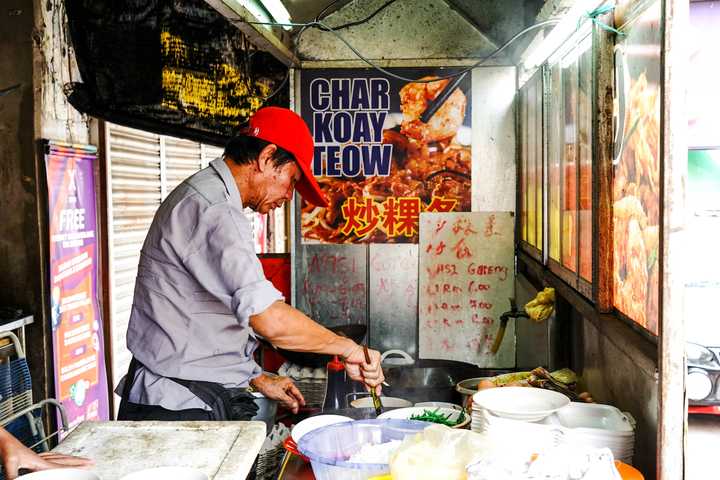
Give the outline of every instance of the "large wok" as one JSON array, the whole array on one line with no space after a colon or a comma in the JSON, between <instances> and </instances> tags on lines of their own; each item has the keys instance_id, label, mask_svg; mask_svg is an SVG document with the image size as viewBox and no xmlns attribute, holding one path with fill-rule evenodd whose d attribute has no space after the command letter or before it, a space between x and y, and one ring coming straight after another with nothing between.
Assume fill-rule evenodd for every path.
<instances>
[{"instance_id":1,"label":"large wok","mask_svg":"<svg viewBox=\"0 0 720 480\"><path fill-rule=\"evenodd\" d=\"M384 374L389 387L383 387L383 395L402 398L414 403L430 401L439 401L460 404L462 400L461 396L455 389L456 384L465 379L477 377L489 377L508 372L507 370L482 369L474 365L462 362L439 360L425 360L409 366L401 366L384 368Z\"/></svg>"},{"instance_id":2,"label":"large wok","mask_svg":"<svg viewBox=\"0 0 720 480\"><path fill-rule=\"evenodd\" d=\"M333 358L329 355L322 355L309 352L298 352L290 351L278 348L277 351L287 360L292 363L301 366L314 368L319 367L323 367ZM328 329L340 335L348 337L357 343L362 343L367 331L366 325L358 324L348 324L328 327Z\"/></svg>"}]
</instances>

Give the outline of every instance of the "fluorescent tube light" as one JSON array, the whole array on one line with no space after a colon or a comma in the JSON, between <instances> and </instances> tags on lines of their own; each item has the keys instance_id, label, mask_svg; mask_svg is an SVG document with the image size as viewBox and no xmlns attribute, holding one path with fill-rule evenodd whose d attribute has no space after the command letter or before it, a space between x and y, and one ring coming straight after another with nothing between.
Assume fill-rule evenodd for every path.
<instances>
[{"instance_id":1,"label":"fluorescent tube light","mask_svg":"<svg viewBox=\"0 0 720 480\"><path fill-rule=\"evenodd\" d=\"M257 22L263 23L261 26L267 30L271 30L272 26L271 23L280 23L285 24L291 22L289 13L280 0L222 0L224 3L237 12L230 3L234 3L244 8L254 17ZM282 27L287 30L292 28L290 25Z\"/></svg>"},{"instance_id":2,"label":"fluorescent tube light","mask_svg":"<svg viewBox=\"0 0 720 480\"><path fill-rule=\"evenodd\" d=\"M270 14L277 23L286 24L290 23L291 19L290 15L288 11L284 5L281 0L260 0L260 1L264 7ZM289 25L282 28L288 29L293 28Z\"/></svg>"},{"instance_id":3,"label":"fluorescent tube light","mask_svg":"<svg viewBox=\"0 0 720 480\"><path fill-rule=\"evenodd\" d=\"M524 62L525 69L532 69L541 65L578 29L578 23L583 21L582 17L599 6L604 2L597 0L576 0L572 6L553 29L533 51L529 53Z\"/></svg>"},{"instance_id":4,"label":"fluorescent tube light","mask_svg":"<svg viewBox=\"0 0 720 480\"><path fill-rule=\"evenodd\" d=\"M222 0L225 4L233 8L229 3L234 3L245 9L254 17L257 22L265 22L269 23L273 21L273 19L266 8L256 0ZM270 25L263 25L266 29L270 29ZM237 13L238 9L232 9Z\"/></svg>"}]
</instances>

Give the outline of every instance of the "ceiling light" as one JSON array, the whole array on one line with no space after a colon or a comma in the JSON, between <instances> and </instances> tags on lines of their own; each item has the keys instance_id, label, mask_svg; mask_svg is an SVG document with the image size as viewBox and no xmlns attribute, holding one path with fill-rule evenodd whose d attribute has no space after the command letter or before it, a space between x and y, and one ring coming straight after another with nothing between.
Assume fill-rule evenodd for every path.
<instances>
[{"instance_id":1,"label":"ceiling light","mask_svg":"<svg viewBox=\"0 0 720 480\"><path fill-rule=\"evenodd\" d=\"M277 23L284 24L288 24L292 21L288 11L284 5L281 0L260 0L263 6L270 14ZM289 25L286 25L282 28L288 29L293 28Z\"/></svg>"},{"instance_id":2,"label":"ceiling light","mask_svg":"<svg viewBox=\"0 0 720 480\"><path fill-rule=\"evenodd\" d=\"M569 10L565 13L560 21L538 46L530 52L524 62L524 68L529 70L537 67L541 65L570 37L575 33L586 14L599 6L604 1L598 0L576 0Z\"/></svg>"},{"instance_id":3,"label":"ceiling light","mask_svg":"<svg viewBox=\"0 0 720 480\"><path fill-rule=\"evenodd\" d=\"M246 10L254 18L253 21L259 23L259 26L269 31L273 28L273 23L287 24L291 22L290 15L281 0L221 0L235 12L239 12L233 4L241 7ZM288 30L292 28L290 25L283 25L284 29Z\"/></svg>"},{"instance_id":4,"label":"ceiling light","mask_svg":"<svg viewBox=\"0 0 720 480\"><path fill-rule=\"evenodd\" d=\"M569 43L571 44L570 48L556 51L548 60L549 65L555 64L558 60L561 60L561 68L567 68L574 63L582 54L591 49L592 43L592 37L590 34L590 29L582 29L583 36L582 40L575 41L572 36Z\"/></svg>"}]
</instances>

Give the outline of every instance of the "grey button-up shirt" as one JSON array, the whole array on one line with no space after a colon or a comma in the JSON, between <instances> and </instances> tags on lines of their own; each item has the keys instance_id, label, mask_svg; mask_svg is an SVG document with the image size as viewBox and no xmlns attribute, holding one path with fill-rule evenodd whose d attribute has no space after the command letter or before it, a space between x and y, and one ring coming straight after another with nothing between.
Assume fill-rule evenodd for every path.
<instances>
[{"instance_id":1,"label":"grey button-up shirt","mask_svg":"<svg viewBox=\"0 0 720 480\"><path fill-rule=\"evenodd\" d=\"M240 194L230 171L223 159L215 159L209 166L187 179L170 194L157 211L142 249L127 336L127 347L145 368L139 368L129 399L133 403L156 405L172 410L209 407L187 389L166 377L217 382L229 387L244 387L262 371L252 358L258 342L248 320L250 316L262 312L283 296L265 277L260 263L254 251L251 226L244 214ZM115 393L122 393L122 381Z\"/></svg>"}]
</instances>

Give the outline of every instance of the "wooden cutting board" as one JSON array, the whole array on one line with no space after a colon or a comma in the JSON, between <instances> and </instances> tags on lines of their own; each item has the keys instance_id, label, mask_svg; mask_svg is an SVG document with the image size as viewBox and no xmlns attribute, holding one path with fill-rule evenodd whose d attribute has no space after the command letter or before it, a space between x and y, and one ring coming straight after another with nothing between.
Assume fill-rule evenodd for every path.
<instances>
[{"instance_id":1,"label":"wooden cutting board","mask_svg":"<svg viewBox=\"0 0 720 480\"><path fill-rule=\"evenodd\" d=\"M95 465L92 470L104 480L116 480L132 472L155 467L174 466L190 467L202 471L212 480L244 479L250 471L265 438L266 426L263 422L214 422L210 421L194 422L171 422L149 421L139 422L114 421L110 422L84 422L74 429L54 451L94 459Z\"/></svg>"}]
</instances>

